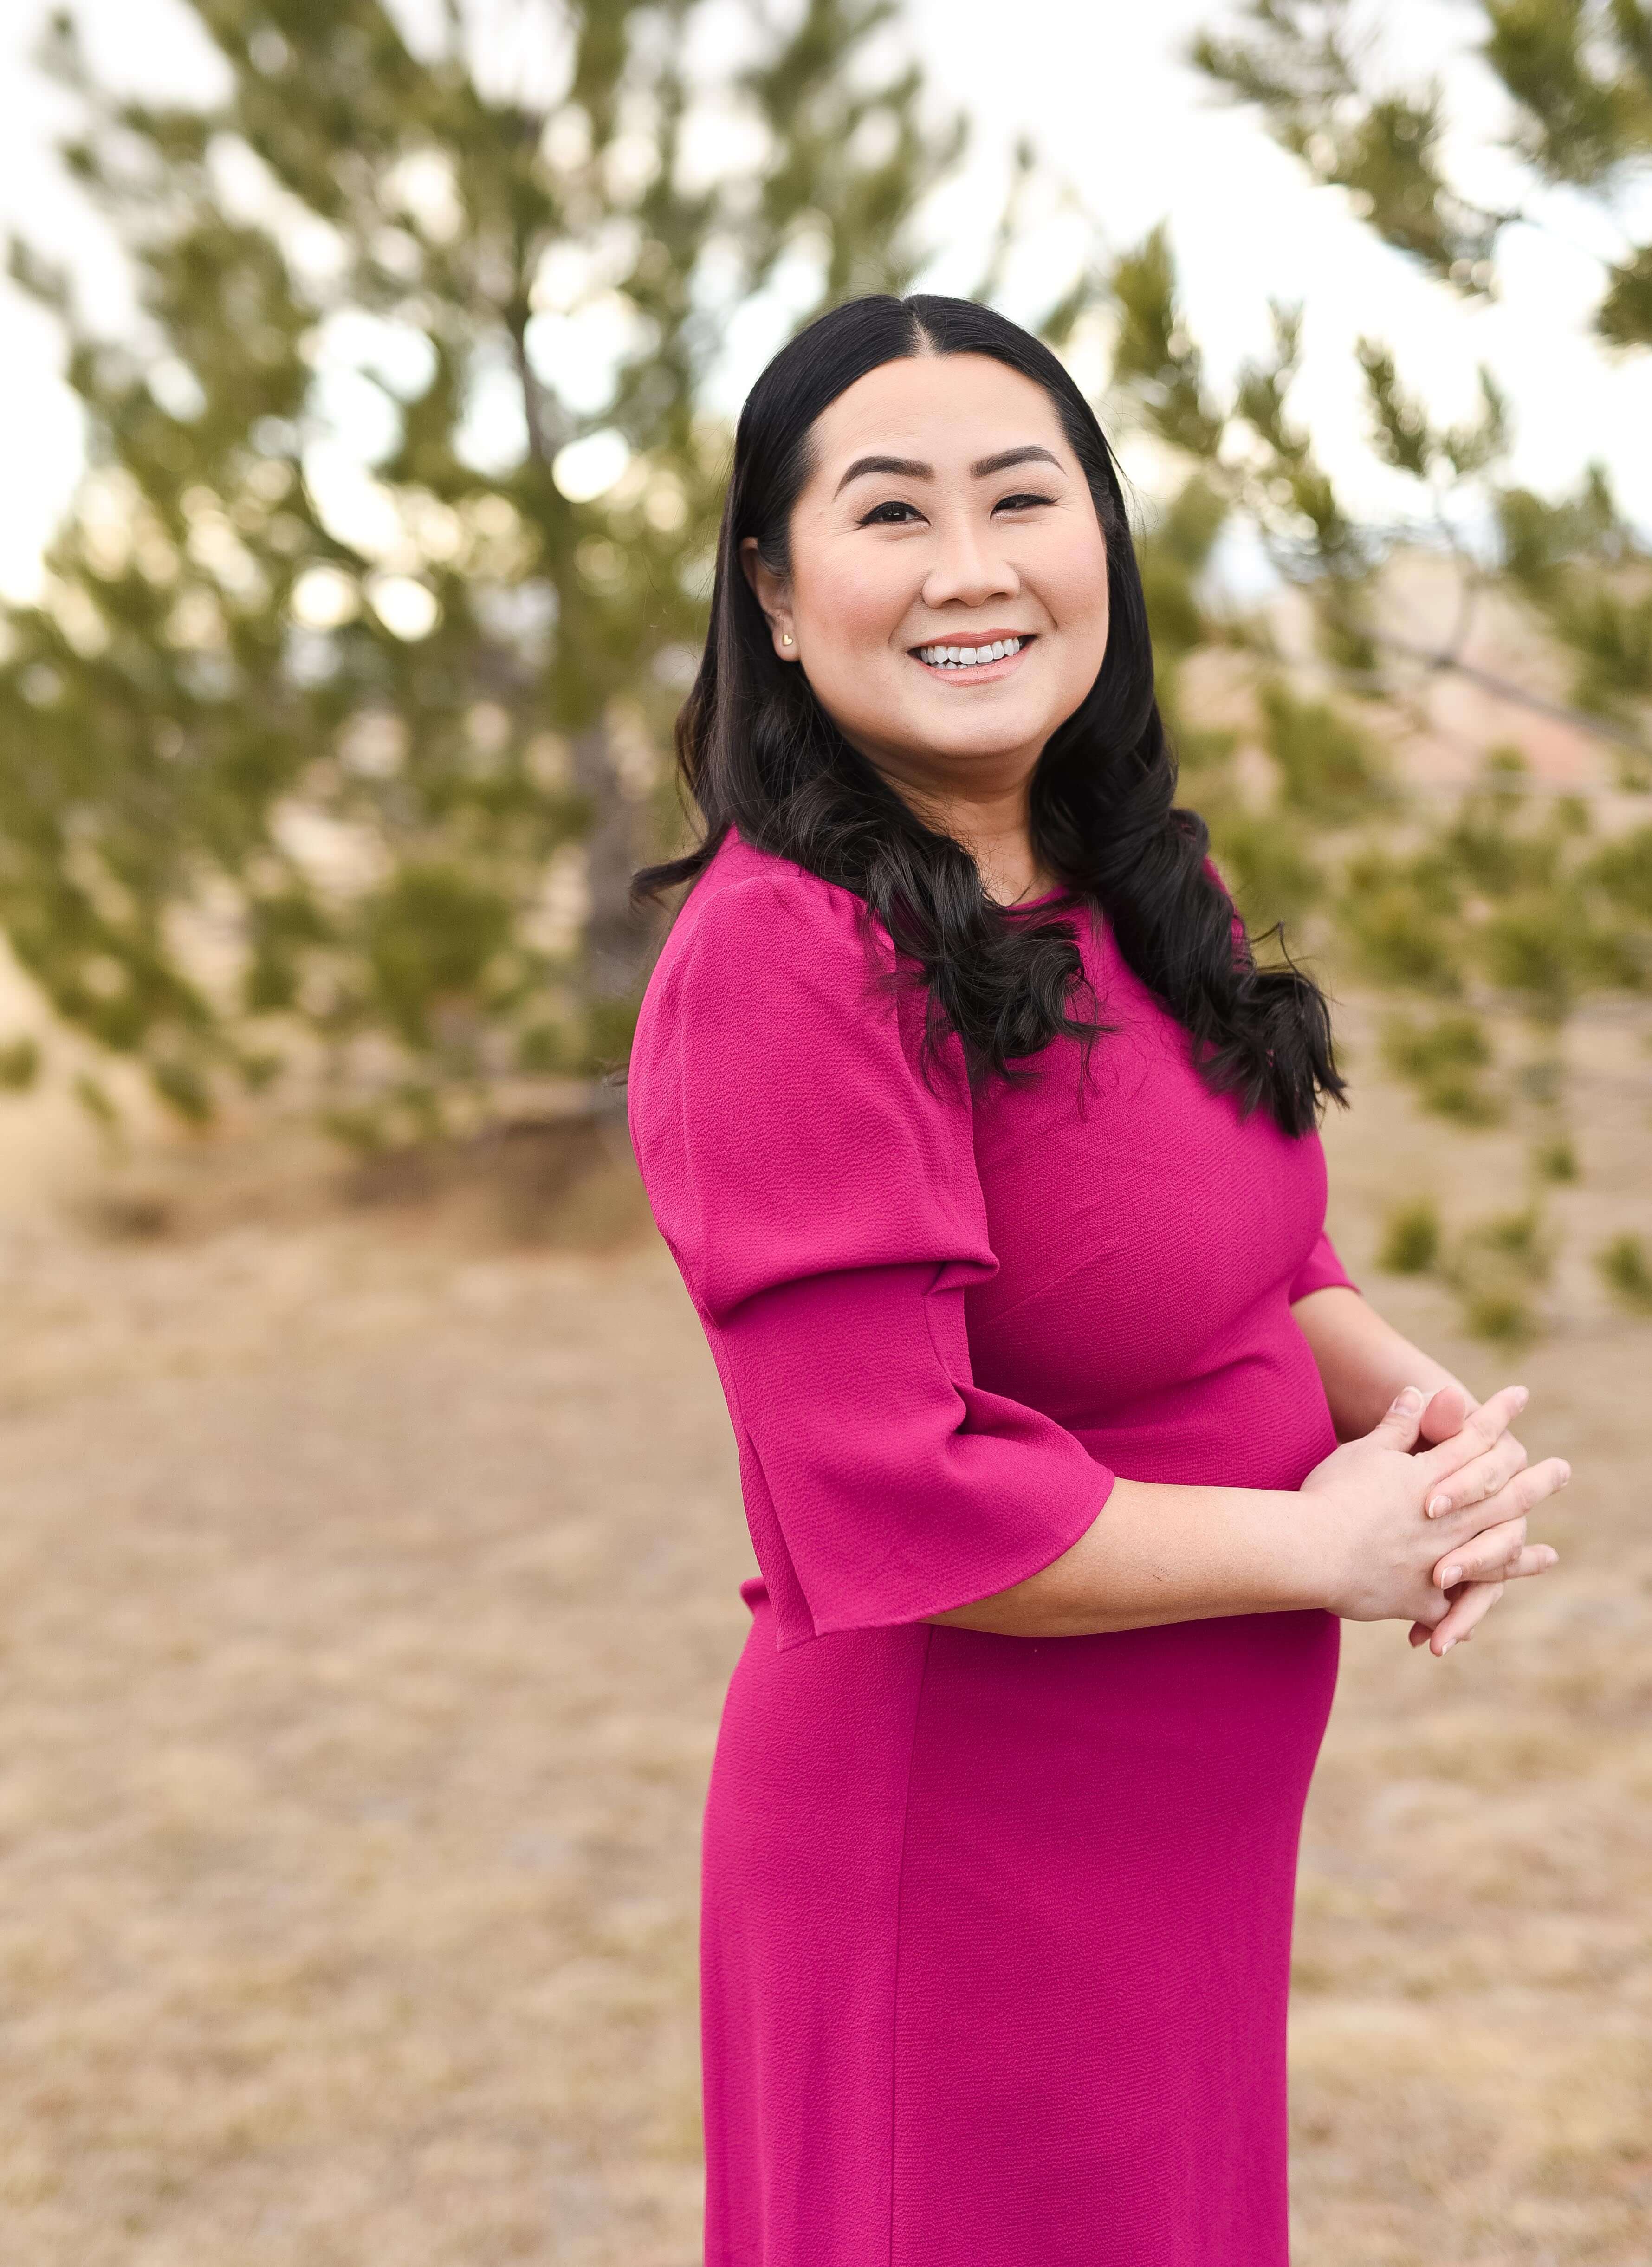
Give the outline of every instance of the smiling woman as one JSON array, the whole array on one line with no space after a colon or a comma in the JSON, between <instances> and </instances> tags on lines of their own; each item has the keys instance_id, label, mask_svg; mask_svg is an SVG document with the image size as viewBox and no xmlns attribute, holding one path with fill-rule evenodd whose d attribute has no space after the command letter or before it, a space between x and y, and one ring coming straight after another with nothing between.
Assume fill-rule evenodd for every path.
<instances>
[{"instance_id":1,"label":"smiling woman","mask_svg":"<svg viewBox=\"0 0 1652 2267\"><path fill-rule=\"evenodd\" d=\"M1137 572L1111 452L1072 380L1039 343L982 307L932 298L852 302L799 336L765 372L741 416L704 658L679 726L681 767L706 825L703 842L638 884L691 884L646 992L631 1062L630 1126L650 1200L702 1320L728 1399L760 1576L743 1587L753 1621L727 1696L705 1819L701 1959L709 2267L1285 2267L1284 2022L1296 1836L1336 1670L1337 1616L1405 1620L1437 1656L1473 1627L1510 1574L1538 1574L1554 1555L1525 1541L1524 1515L1565 1467L1525 1468L1512 1388L1483 1405L1368 1309L1327 1243L1318 1106L1338 1089L1324 999L1303 974L1257 968L1193 813L1177 809Z\"/></svg>"},{"instance_id":2,"label":"smiling woman","mask_svg":"<svg viewBox=\"0 0 1652 2267\"><path fill-rule=\"evenodd\" d=\"M820 320L769 365L744 409L714 588L712 634L677 730L681 768L706 821L701 848L638 877L646 892L698 877L731 831L851 891L869 906L921 975L936 1020L958 1034L973 1077L1035 1053L1059 1034L1087 1040L1098 1028L1074 989L1080 963L1073 930L1060 920L1005 921L1002 906L1047 892L1106 905L1119 950L1200 1043L1200 1076L1298 1132L1313 1124L1320 1094L1340 1092L1321 994L1294 969L1260 969L1232 950L1232 907L1208 865L1203 821L1174 805L1175 768L1155 698L1144 602L1115 464L1093 414L1057 357L1012 323L969 302L919 297L856 300ZM1014 641L1017 650L983 664L980 649Z\"/></svg>"}]
</instances>

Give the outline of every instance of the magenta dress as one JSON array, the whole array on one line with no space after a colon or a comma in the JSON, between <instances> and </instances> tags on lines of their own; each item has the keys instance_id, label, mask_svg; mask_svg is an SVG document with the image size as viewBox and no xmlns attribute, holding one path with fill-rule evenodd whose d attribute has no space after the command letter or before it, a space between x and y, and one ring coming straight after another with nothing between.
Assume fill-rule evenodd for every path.
<instances>
[{"instance_id":1,"label":"magenta dress","mask_svg":"<svg viewBox=\"0 0 1652 2267\"><path fill-rule=\"evenodd\" d=\"M1292 1490L1335 1443L1325 1394L1290 1302L1345 1276L1322 1231L1326 1182L1318 1138L1293 1139L1200 1083L1185 1033L1128 971L1100 919L1079 918L1086 966L1106 1023L1083 1083L1076 1045L1054 1042L1029 1084L970 1096L955 1041L925 1079L918 1054L921 999L895 991L892 943L855 898L730 835L683 908L647 989L629 1074L633 1136L653 1208L707 1332L738 1439L745 1502L761 1577L742 1586L753 1618L723 1714L704 1827L701 1999L707 2162L706 2267L1282 2267L1288 2257L1285 2028L1294 1880L1302 1807L1333 1691L1338 1625L1318 1610L1240 1616L1120 1633L1036 1640L933 1625L925 1617L999 1590L1057 1559L1102 1512L1114 1478Z\"/></svg>"}]
</instances>

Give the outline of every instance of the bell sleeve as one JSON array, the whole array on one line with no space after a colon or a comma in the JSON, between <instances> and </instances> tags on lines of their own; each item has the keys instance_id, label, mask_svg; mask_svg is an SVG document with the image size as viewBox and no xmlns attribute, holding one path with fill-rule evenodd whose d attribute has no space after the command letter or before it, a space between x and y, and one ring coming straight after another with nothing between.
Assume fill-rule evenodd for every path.
<instances>
[{"instance_id":1,"label":"bell sleeve","mask_svg":"<svg viewBox=\"0 0 1652 2267\"><path fill-rule=\"evenodd\" d=\"M722 887L680 918L692 925L640 1027L631 1102L634 1138L654 1210L707 1330L738 1438L745 1508L783 1647L826 1632L914 1621L997 1592L1053 1562L1087 1530L1108 1496L1114 1477L1046 1414L974 1385L966 1323L966 1291L996 1273L973 1156L970 1097L956 1040L927 1066L893 984L894 956L886 934L848 893L784 867Z\"/></svg>"}]
</instances>

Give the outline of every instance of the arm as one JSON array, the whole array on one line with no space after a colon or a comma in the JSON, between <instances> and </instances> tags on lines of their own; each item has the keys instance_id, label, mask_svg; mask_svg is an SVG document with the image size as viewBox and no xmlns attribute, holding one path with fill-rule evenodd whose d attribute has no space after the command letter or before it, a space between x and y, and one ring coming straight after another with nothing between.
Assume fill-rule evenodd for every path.
<instances>
[{"instance_id":1,"label":"arm","mask_svg":"<svg viewBox=\"0 0 1652 2267\"><path fill-rule=\"evenodd\" d=\"M1442 1363L1423 1353L1377 1312L1356 1290L1340 1285L1312 1290L1292 1304L1292 1316L1308 1342L1319 1372L1339 1439L1347 1441L1367 1433L1406 1384L1416 1384L1430 1396L1447 1385L1458 1388L1471 1410L1475 1399Z\"/></svg>"},{"instance_id":2,"label":"arm","mask_svg":"<svg viewBox=\"0 0 1652 2267\"><path fill-rule=\"evenodd\" d=\"M1039 1571L988 1596L923 1618L955 1626L1024 1637L1089 1634L1229 1615L1318 1607L1352 1619L1404 1618L1437 1634L1456 1610L1444 1576L1448 1567L1467 1581L1503 1570L1509 1557L1509 1530L1535 1502L1565 1484L1568 1469L1556 1459L1532 1469L1506 1428L1526 1398L1523 1388L1505 1388L1441 1445L1421 1444L1425 1395L1413 1386L1402 1391L1369 1434L1333 1451L1296 1493L1116 1482L1098 1516L1063 1554ZM1553 1561L1553 1552L1534 1547L1521 1572L1537 1573ZM1425 1517L1424 1503L1447 1506Z\"/></svg>"},{"instance_id":3,"label":"arm","mask_svg":"<svg viewBox=\"0 0 1652 2267\"><path fill-rule=\"evenodd\" d=\"M1138 1483L1119 1478L1100 1515L1069 1549L1044 1569L988 1598L928 1618L943 1624L1013 1635L1056 1636L1098 1633L1236 1614L1303 1609L1322 1604L1333 1582L1327 1523L1309 1498L1294 1493Z\"/></svg>"}]
</instances>

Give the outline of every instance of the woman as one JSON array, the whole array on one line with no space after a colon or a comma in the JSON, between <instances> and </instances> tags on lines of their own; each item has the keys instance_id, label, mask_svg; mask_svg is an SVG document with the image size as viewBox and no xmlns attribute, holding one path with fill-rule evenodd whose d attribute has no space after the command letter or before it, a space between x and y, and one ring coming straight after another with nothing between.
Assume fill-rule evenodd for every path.
<instances>
[{"instance_id":1,"label":"woman","mask_svg":"<svg viewBox=\"0 0 1652 2267\"><path fill-rule=\"evenodd\" d=\"M1287 2257L1284 2014L1298 1823L1334 1682L1338 1617L1403 1619L1437 1656L1471 1632L1509 1575L1539 1573L1555 1553L1524 1543L1524 1513L1568 1476L1511 1438L1516 1388L1475 1409L1457 1382L1367 1308L1325 1237L1320 1100L1340 1093L1323 998L1300 972L1256 969L1193 815L1175 809L1139 582L1112 459L1090 410L1052 354L1006 320L973 304L866 298L823 317L770 363L741 416L704 660L679 728L682 769L705 823L703 845L639 884L693 883L647 989L631 1064L631 1127L652 1205L706 1328L729 1402L760 1578L742 1586L753 1621L726 1701L704 1829L702 1953L708 2267L1274 2267Z\"/></svg>"}]
</instances>

